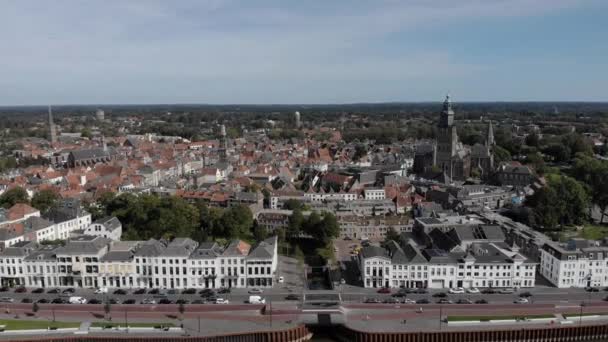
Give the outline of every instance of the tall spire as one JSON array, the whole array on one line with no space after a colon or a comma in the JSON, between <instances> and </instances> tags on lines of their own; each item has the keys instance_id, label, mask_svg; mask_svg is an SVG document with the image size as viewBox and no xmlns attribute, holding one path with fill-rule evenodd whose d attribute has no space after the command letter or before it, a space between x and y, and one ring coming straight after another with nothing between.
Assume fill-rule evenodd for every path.
<instances>
[{"instance_id":1,"label":"tall spire","mask_svg":"<svg viewBox=\"0 0 608 342\"><path fill-rule=\"evenodd\" d=\"M53 118L51 105L49 105L48 108L48 112L49 128L50 134L51 146L53 146L55 145L57 141L56 132L56 128L53 121Z\"/></svg>"},{"instance_id":2,"label":"tall spire","mask_svg":"<svg viewBox=\"0 0 608 342\"><path fill-rule=\"evenodd\" d=\"M443 107L440 118L439 125L439 126L444 127L449 127L453 126L454 112L451 105L451 101L449 93L448 93L443 103Z\"/></svg>"},{"instance_id":3,"label":"tall spire","mask_svg":"<svg viewBox=\"0 0 608 342\"><path fill-rule=\"evenodd\" d=\"M489 120L488 127L487 138L486 142L487 146L493 146L495 143L493 131L493 128L491 120Z\"/></svg>"}]
</instances>

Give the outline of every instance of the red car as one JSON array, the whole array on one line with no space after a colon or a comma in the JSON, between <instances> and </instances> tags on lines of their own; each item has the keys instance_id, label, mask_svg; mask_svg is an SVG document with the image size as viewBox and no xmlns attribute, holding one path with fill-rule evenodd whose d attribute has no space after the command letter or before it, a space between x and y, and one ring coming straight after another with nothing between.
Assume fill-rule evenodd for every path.
<instances>
[{"instance_id":1,"label":"red car","mask_svg":"<svg viewBox=\"0 0 608 342\"><path fill-rule=\"evenodd\" d=\"M385 294L389 294L391 293L391 289L386 287L382 287L384 288L380 288L377 292L378 293Z\"/></svg>"}]
</instances>

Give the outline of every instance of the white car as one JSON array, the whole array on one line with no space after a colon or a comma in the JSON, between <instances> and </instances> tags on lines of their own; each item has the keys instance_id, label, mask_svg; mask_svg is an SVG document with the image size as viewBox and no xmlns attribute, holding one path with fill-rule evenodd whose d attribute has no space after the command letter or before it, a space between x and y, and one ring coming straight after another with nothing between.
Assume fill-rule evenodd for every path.
<instances>
[{"instance_id":1,"label":"white car","mask_svg":"<svg viewBox=\"0 0 608 342\"><path fill-rule=\"evenodd\" d=\"M467 293L474 294L479 294L480 292L480 290L478 288L474 287L466 289Z\"/></svg>"},{"instance_id":2,"label":"white car","mask_svg":"<svg viewBox=\"0 0 608 342\"><path fill-rule=\"evenodd\" d=\"M215 302L217 304L229 304L229 300L221 298L217 298Z\"/></svg>"},{"instance_id":3,"label":"white car","mask_svg":"<svg viewBox=\"0 0 608 342\"><path fill-rule=\"evenodd\" d=\"M519 304L525 304L529 303L529 300L526 298L519 298L515 300L514 303Z\"/></svg>"},{"instance_id":4,"label":"white car","mask_svg":"<svg viewBox=\"0 0 608 342\"><path fill-rule=\"evenodd\" d=\"M281 283L285 282L284 281L284 277L282 276L281 276L278 278L278 282Z\"/></svg>"},{"instance_id":5,"label":"white car","mask_svg":"<svg viewBox=\"0 0 608 342\"><path fill-rule=\"evenodd\" d=\"M406 298L405 300L404 298L403 304L416 304L416 301L412 299L408 298Z\"/></svg>"},{"instance_id":6,"label":"white car","mask_svg":"<svg viewBox=\"0 0 608 342\"><path fill-rule=\"evenodd\" d=\"M464 288L460 287L456 287L458 288L453 288L449 289L449 293L454 294L464 294L465 292Z\"/></svg>"},{"instance_id":7,"label":"white car","mask_svg":"<svg viewBox=\"0 0 608 342\"><path fill-rule=\"evenodd\" d=\"M99 288L94 291L95 295L96 294L108 293L108 288L106 287L102 287L104 288Z\"/></svg>"}]
</instances>

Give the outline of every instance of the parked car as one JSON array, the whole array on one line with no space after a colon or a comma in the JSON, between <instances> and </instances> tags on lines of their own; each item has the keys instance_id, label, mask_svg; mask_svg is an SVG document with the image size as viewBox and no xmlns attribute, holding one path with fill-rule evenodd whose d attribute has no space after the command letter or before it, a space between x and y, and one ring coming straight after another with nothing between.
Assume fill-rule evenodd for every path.
<instances>
[{"instance_id":1,"label":"parked car","mask_svg":"<svg viewBox=\"0 0 608 342\"><path fill-rule=\"evenodd\" d=\"M264 304L266 303L265 299L258 295L251 295L253 296L249 296L247 303L252 304Z\"/></svg>"},{"instance_id":2,"label":"parked car","mask_svg":"<svg viewBox=\"0 0 608 342\"><path fill-rule=\"evenodd\" d=\"M61 292L64 294L70 294L70 295L75 293L75 289L73 288L68 288L66 289L65 289Z\"/></svg>"},{"instance_id":3,"label":"parked car","mask_svg":"<svg viewBox=\"0 0 608 342\"><path fill-rule=\"evenodd\" d=\"M140 289L138 289L133 292L134 295L138 295L145 294L146 292L146 290L142 288Z\"/></svg>"},{"instance_id":4,"label":"parked car","mask_svg":"<svg viewBox=\"0 0 608 342\"><path fill-rule=\"evenodd\" d=\"M176 289L170 289L165 292L169 295L174 295L178 294L178 290Z\"/></svg>"},{"instance_id":5,"label":"parked car","mask_svg":"<svg viewBox=\"0 0 608 342\"><path fill-rule=\"evenodd\" d=\"M402 303L405 304L416 304L417 302L415 300L407 298L403 299Z\"/></svg>"},{"instance_id":6,"label":"parked car","mask_svg":"<svg viewBox=\"0 0 608 342\"><path fill-rule=\"evenodd\" d=\"M514 303L519 304L525 304L529 303L529 300L526 298L521 298L521 297L517 299L514 302Z\"/></svg>"},{"instance_id":7,"label":"parked car","mask_svg":"<svg viewBox=\"0 0 608 342\"><path fill-rule=\"evenodd\" d=\"M87 300L85 298L77 296L71 296L73 297L69 297L68 302L71 304L86 304L87 302Z\"/></svg>"},{"instance_id":8,"label":"parked car","mask_svg":"<svg viewBox=\"0 0 608 342\"><path fill-rule=\"evenodd\" d=\"M469 287L466 291L467 293L474 294L479 294L480 292L480 290L478 288L474 287L470 288Z\"/></svg>"},{"instance_id":9,"label":"parked car","mask_svg":"<svg viewBox=\"0 0 608 342\"><path fill-rule=\"evenodd\" d=\"M444 292L439 292L432 295L432 296L436 298L443 298L447 297L447 294Z\"/></svg>"},{"instance_id":10,"label":"parked car","mask_svg":"<svg viewBox=\"0 0 608 342\"><path fill-rule=\"evenodd\" d=\"M599 289L595 287L587 287L586 286L585 291L590 292L599 292Z\"/></svg>"},{"instance_id":11,"label":"parked car","mask_svg":"<svg viewBox=\"0 0 608 342\"><path fill-rule=\"evenodd\" d=\"M31 298L23 298L21 301L21 303L31 303L33 302Z\"/></svg>"},{"instance_id":12,"label":"parked car","mask_svg":"<svg viewBox=\"0 0 608 342\"><path fill-rule=\"evenodd\" d=\"M249 294L262 294L263 292L263 290L258 288L253 288L248 291Z\"/></svg>"},{"instance_id":13,"label":"parked car","mask_svg":"<svg viewBox=\"0 0 608 342\"><path fill-rule=\"evenodd\" d=\"M167 298L163 298L161 299L160 299L158 303L161 304L172 304L172 301Z\"/></svg>"},{"instance_id":14,"label":"parked car","mask_svg":"<svg viewBox=\"0 0 608 342\"><path fill-rule=\"evenodd\" d=\"M218 290L218 294L227 294L231 293L231 289L229 288L221 288Z\"/></svg>"},{"instance_id":15,"label":"parked car","mask_svg":"<svg viewBox=\"0 0 608 342\"><path fill-rule=\"evenodd\" d=\"M414 293L419 294L427 294L428 292L429 291L423 288L419 288L417 289L416 289Z\"/></svg>"},{"instance_id":16,"label":"parked car","mask_svg":"<svg viewBox=\"0 0 608 342\"><path fill-rule=\"evenodd\" d=\"M437 304L453 304L453 301L450 300L446 298L442 298L437 301Z\"/></svg>"},{"instance_id":17,"label":"parked car","mask_svg":"<svg viewBox=\"0 0 608 342\"><path fill-rule=\"evenodd\" d=\"M216 304L229 304L229 300L222 298L217 298L215 301Z\"/></svg>"},{"instance_id":18,"label":"parked car","mask_svg":"<svg viewBox=\"0 0 608 342\"><path fill-rule=\"evenodd\" d=\"M404 298L408 295L406 293L402 292L397 292L393 294L392 293L392 297L399 298Z\"/></svg>"},{"instance_id":19,"label":"parked car","mask_svg":"<svg viewBox=\"0 0 608 342\"><path fill-rule=\"evenodd\" d=\"M422 299L420 299L416 301L416 304L429 304L430 302L431 301L425 298Z\"/></svg>"},{"instance_id":20,"label":"parked car","mask_svg":"<svg viewBox=\"0 0 608 342\"><path fill-rule=\"evenodd\" d=\"M501 294L512 294L516 291L512 288L502 288L504 289L500 289L499 292Z\"/></svg>"},{"instance_id":21,"label":"parked car","mask_svg":"<svg viewBox=\"0 0 608 342\"><path fill-rule=\"evenodd\" d=\"M207 304L206 300L201 299L197 299L193 301L192 300L192 304Z\"/></svg>"},{"instance_id":22,"label":"parked car","mask_svg":"<svg viewBox=\"0 0 608 342\"><path fill-rule=\"evenodd\" d=\"M150 305L156 304L156 301L154 299L150 298L146 298L142 300L141 304Z\"/></svg>"},{"instance_id":23,"label":"parked car","mask_svg":"<svg viewBox=\"0 0 608 342\"><path fill-rule=\"evenodd\" d=\"M42 298L37 301L35 302L41 304L45 304L49 303L49 300L45 298Z\"/></svg>"},{"instance_id":24,"label":"parked car","mask_svg":"<svg viewBox=\"0 0 608 342\"><path fill-rule=\"evenodd\" d=\"M96 294L107 294L108 292L108 288L106 287L101 287L103 288L98 288L93 292Z\"/></svg>"},{"instance_id":25,"label":"parked car","mask_svg":"<svg viewBox=\"0 0 608 342\"><path fill-rule=\"evenodd\" d=\"M117 289L112 293L115 295L126 295L127 293L127 291L123 289Z\"/></svg>"},{"instance_id":26,"label":"parked car","mask_svg":"<svg viewBox=\"0 0 608 342\"><path fill-rule=\"evenodd\" d=\"M465 292L464 288L460 287L455 287L457 288L450 288L449 291L450 294L464 294Z\"/></svg>"},{"instance_id":27,"label":"parked car","mask_svg":"<svg viewBox=\"0 0 608 342\"><path fill-rule=\"evenodd\" d=\"M53 288L55 289L51 289L47 291L47 294L57 294L61 291L57 288Z\"/></svg>"},{"instance_id":28,"label":"parked car","mask_svg":"<svg viewBox=\"0 0 608 342\"><path fill-rule=\"evenodd\" d=\"M0 287L0 292L5 292L9 291L9 287L5 286L1 286L3 287Z\"/></svg>"},{"instance_id":29,"label":"parked car","mask_svg":"<svg viewBox=\"0 0 608 342\"><path fill-rule=\"evenodd\" d=\"M111 298L107 300L108 303L113 304L121 304L120 300L118 300L114 298Z\"/></svg>"},{"instance_id":30,"label":"parked car","mask_svg":"<svg viewBox=\"0 0 608 342\"><path fill-rule=\"evenodd\" d=\"M475 303L476 304L488 304L489 302L485 299L478 299L480 300L476 300Z\"/></svg>"},{"instance_id":31,"label":"parked car","mask_svg":"<svg viewBox=\"0 0 608 342\"><path fill-rule=\"evenodd\" d=\"M136 302L136 300L134 299L128 299L124 301L123 304L135 304Z\"/></svg>"},{"instance_id":32,"label":"parked car","mask_svg":"<svg viewBox=\"0 0 608 342\"><path fill-rule=\"evenodd\" d=\"M41 294L39 293L44 293L44 288L37 288L33 290L32 289L32 293Z\"/></svg>"},{"instance_id":33,"label":"parked car","mask_svg":"<svg viewBox=\"0 0 608 342\"><path fill-rule=\"evenodd\" d=\"M284 281L284 277L283 276L279 276L278 281L279 283L283 283Z\"/></svg>"},{"instance_id":34,"label":"parked car","mask_svg":"<svg viewBox=\"0 0 608 342\"><path fill-rule=\"evenodd\" d=\"M66 299L62 298L56 298L51 301L52 304L66 304L68 303Z\"/></svg>"},{"instance_id":35,"label":"parked car","mask_svg":"<svg viewBox=\"0 0 608 342\"><path fill-rule=\"evenodd\" d=\"M485 289L481 291L481 293L486 294L494 294L497 292L493 289L490 288L486 289Z\"/></svg>"},{"instance_id":36,"label":"parked car","mask_svg":"<svg viewBox=\"0 0 608 342\"><path fill-rule=\"evenodd\" d=\"M294 294L290 294L285 297L286 300L299 300L299 296Z\"/></svg>"},{"instance_id":37,"label":"parked car","mask_svg":"<svg viewBox=\"0 0 608 342\"><path fill-rule=\"evenodd\" d=\"M399 300L395 298L391 297L386 298L383 302L383 303L390 304L395 304L399 303Z\"/></svg>"},{"instance_id":38,"label":"parked car","mask_svg":"<svg viewBox=\"0 0 608 342\"><path fill-rule=\"evenodd\" d=\"M155 288L153 290L152 288L149 292L148 290L148 294L157 294L159 293L159 289Z\"/></svg>"},{"instance_id":39,"label":"parked car","mask_svg":"<svg viewBox=\"0 0 608 342\"><path fill-rule=\"evenodd\" d=\"M186 305L184 304L189 304L189 301L185 299L181 298L175 301L177 302L174 303L178 304L181 304Z\"/></svg>"},{"instance_id":40,"label":"parked car","mask_svg":"<svg viewBox=\"0 0 608 342\"><path fill-rule=\"evenodd\" d=\"M192 288L189 288L184 290L183 289L182 294L196 294L196 289Z\"/></svg>"},{"instance_id":41,"label":"parked car","mask_svg":"<svg viewBox=\"0 0 608 342\"><path fill-rule=\"evenodd\" d=\"M366 298L364 301L364 303L381 303L381 301L379 299L375 298Z\"/></svg>"},{"instance_id":42,"label":"parked car","mask_svg":"<svg viewBox=\"0 0 608 342\"><path fill-rule=\"evenodd\" d=\"M199 294L204 297L207 297L215 295L215 292L211 289L204 289L200 291L199 290Z\"/></svg>"},{"instance_id":43,"label":"parked car","mask_svg":"<svg viewBox=\"0 0 608 342\"><path fill-rule=\"evenodd\" d=\"M88 303L89 304L101 304L101 300L94 298L93 298L89 300Z\"/></svg>"},{"instance_id":44,"label":"parked car","mask_svg":"<svg viewBox=\"0 0 608 342\"><path fill-rule=\"evenodd\" d=\"M387 287L384 287L380 288L377 292L377 293L384 294L389 294L391 293L391 289Z\"/></svg>"},{"instance_id":45,"label":"parked car","mask_svg":"<svg viewBox=\"0 0 608 342\"><path fill-rule=\"evenodd\" d=\"M27 291L28 290L24 287L20 287L16 288L14 292L17 293L26 293Z\"/></svg>"},{"instance_id":46,"label":"parked car","mask_svg":"<svg viewBox=\"0 0 608 342\"><path fill-rule=\"evenodd\" d=\"M471 300L467 299L460 299L455 303L460 304L473 304L473 302Z\"/></svg>"}]
</instances>

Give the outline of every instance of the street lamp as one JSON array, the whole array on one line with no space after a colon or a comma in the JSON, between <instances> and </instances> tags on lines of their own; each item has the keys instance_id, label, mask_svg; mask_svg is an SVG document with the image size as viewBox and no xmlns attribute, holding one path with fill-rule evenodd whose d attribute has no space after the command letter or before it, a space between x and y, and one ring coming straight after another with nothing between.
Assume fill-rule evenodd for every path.
<instances>
[{"instance_id":1,"label":"street lamp","mask_svg":"<svg viewBox=\"0 0 608 342\"><path fill-rule=\"evenodd\" d=\"M584 302L581 302L580 307L579 322L579 326L583 325L582 324L583 306L584 308L585 304Z\"/></svg>"},{"instance_id":2,"label":"street lamp","mask_svg":"<svg viewBox=\"0 0 608 342\"><path fill-rule=\"evenodd\" d=\"M439 318L439 329L441 332L442 326L442 305L440 305Z\"/></svg>"}]
</instances>

